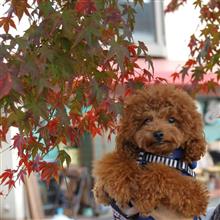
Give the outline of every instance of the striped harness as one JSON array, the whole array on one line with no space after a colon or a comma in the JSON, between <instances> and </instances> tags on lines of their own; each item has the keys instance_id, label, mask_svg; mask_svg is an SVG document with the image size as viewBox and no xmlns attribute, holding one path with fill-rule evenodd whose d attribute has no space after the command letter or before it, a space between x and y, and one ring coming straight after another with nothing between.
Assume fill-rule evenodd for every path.
<instances>
[{"instance_id":1,"label":"striped harness","mask_svg":"<svg viewBox=\"0 0 220 220\"><path fill-rule=\"evenodd\" d=\"M140 152L138 156L137 163L142 166L147 164L148 163L161 163L169 167L174 168L179 170L184 174L186 174L193 177L196 177L196 175L192 168L186 163L177 159L170 158L165 156L154 155L150 153L142 152Z\"/></svg>"}]
</instances>

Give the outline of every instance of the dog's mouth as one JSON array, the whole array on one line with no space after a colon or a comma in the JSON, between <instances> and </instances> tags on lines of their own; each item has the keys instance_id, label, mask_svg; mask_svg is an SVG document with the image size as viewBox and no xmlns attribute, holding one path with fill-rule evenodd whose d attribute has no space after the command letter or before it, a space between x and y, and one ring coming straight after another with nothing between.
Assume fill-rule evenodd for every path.
<instances>
[{"instance_id":1,"label":"dog's mouth","mask_svg":"<svg viewBox=\"0 0 220 220\"><path fill-rule=\"evenodd\" d=\"M150 144L143 148L144 150L145 151L150 153L163 154L165 155L170 153L171 152L176 148L177 148L178 144L175 143L171 141L164 141L166 140L162 141L154 142Z\"/></svg>"},{"instance_id":2,"label":"dog's mouth","mask_svg":"<svg viewBox=\"0 0 220 220\"><path fill-rule=\"evenodd\" d=\"M152 145L151 143L149 147L159 147L166 144L167 145L168 144L172 144L172 142L170 141L156 141L158 142L153 142Z\"/></svg>"}]
</instances>

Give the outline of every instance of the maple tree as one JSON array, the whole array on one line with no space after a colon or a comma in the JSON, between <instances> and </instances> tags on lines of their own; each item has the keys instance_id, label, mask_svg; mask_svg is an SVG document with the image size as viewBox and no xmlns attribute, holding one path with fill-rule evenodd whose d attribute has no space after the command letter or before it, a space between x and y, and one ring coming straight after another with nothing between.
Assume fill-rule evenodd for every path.
<instances>
[{"instance_id":1,"label":"maple tree","mask_svg":"<svg viewBox=\"0 0 220 220\"><path fill-rule=\"evenodd\" d=\"M123 96L129 94L134 89L139 88L153 80L158 81L165 81L162 77L154 78L151 70L138 66L138 59L140 54L152 69L152 63L146 46L143 42L133 43L132 32L135 22L135 12L132 5L127 3L120 4L118 0L3 0L4 4L8 6L4 16L0 18L0 25L5 33L0 35L0 106L1 110L0 123L0 141L6 141L6 134L11 126L17 127L19 131L13 138L13 143L10 149L17 149L19 161L17 169L7 169L0 176L0 184L7 185L10 190L17 180L24 182L24 177L32 172L39 172L42 179L48 182L52 176L57 179L59 170L64 162L70 164L70 157L64 149L59 149L60 142L70 147L77 144L82 134L86 131L90 132L93 136L107 132L111 133L115 131L116 127L117 116L120 111L123 100ZM200 18L203 23L200 36L192 35L189 45L191 52L189 59L180 72L171 74L174 79L191 74L191 80L196 90L202 88L208 90L216 86L215 81L211 80L205 83L200 83L207 72L213 72L218 80L220 75L219 64L219 0L211 0L206 3L201 0L194 0L195 6L200 8L201 13ZM25 15L29 20L30 24L23 36L14 36L10 33L10 29L20 29L15 20L21 20ZM56 147L59 151L56 161L48 163L43 158L48 152ZM172 0L165 11L174 11L188 0ZM143 4L143 0L134 0L134 5ZM117 92L120 87L125 88L120 96Z\"/></svg>"},{"instance_id":2,"label":"maple tree","mask_svg":"<svg viewBox=\"0 0 220 220\"><path fill-rule=\"evenodd\" d=\"M19 131L13 138L13 143L10 149L17 149L19 163L17 169L7 169L0 176L0 184L7 185L10 190L17 180L24 182L24 177L32 172L39 172L42 179L49 183L51 177L57 179L59 170L64 162L69 164L71 160L65 149L59 149L61 143L67 146L73 146L77 144L81 136L85 131L89 132L94 136L103 132L114 132L117 115L121 107L121 97L116 94L116 89L123 85L126 94L136 87L140 87L151 79L151 72L147 69L143 69L136 63L140 54L152 65L147 48L142 42L133 43L131 34L134 24L134 11L129 3L119 4L117 0L26 0L17 1L13 0L5 0L4 4L7 9L4 16L0 18L0 25L5 33L0 36L0 106L2 110L0 120L1 127L0 132L1 141L6 141L6 134L11 126L17 127ZM9 33L11 29L19 29L19 22L16 26L16 19L20 20L25 16L29 19L30 25L22 36L14 36ZM58 149L58 156L53 163L44 161L44 156L54 148ZM136 0L135 5L144 2Z\"/></svg>"},{"instance_id":3,"label":"maple tree","mask_svg":"<svg viewBox=\"0 0 220 220\"><path fill-rule=\"evenodd\" d=\"M200 24L198 33L193 33L190 38L188 46L190 50L190 54L189 58L179 72L172 73L172 76L174 80L181 77L184 81L185 76L190 76L191 82L195 92L202 90L205 92L214 91L219 84L217 83L220 79L220 15L220 0L211 0L207 1L201 0L194 0L193 4L197 10L198 9L200 13L199 18L200 20ZM167 7L165 11L168 12L172 12L176 10L180 7L187 3L188 0L171 0ZM204 80L205 75L212 73L212 78L205 81Z\"/></svg>"}]
</instances>

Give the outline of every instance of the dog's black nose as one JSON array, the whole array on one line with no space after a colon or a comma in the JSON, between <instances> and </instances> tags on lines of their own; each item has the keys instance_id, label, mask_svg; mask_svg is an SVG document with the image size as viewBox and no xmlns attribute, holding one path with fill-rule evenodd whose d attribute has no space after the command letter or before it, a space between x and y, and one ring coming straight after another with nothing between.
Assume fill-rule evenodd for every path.
<instances>
[{"instance_id":1,"label":"dog's black nose","mask_svg":"<svg viewBox=\"0 0 220 220\"><path fill-rule=\"evenodd\" d=\"M162 140L164 136L163 132L161 131L155 131L153 134L154 138L158 141L162 141Z\"/></svg>"}]
</instances>

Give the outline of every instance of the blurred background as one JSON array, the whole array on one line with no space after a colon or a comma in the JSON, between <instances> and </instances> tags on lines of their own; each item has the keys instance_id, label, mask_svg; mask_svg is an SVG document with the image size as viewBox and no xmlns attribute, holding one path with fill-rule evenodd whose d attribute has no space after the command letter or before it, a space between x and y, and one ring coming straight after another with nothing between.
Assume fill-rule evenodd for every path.
<instances>
[{"instance_id":1,"label":"blurred background","mask_svg":"<svg viewBox=\"0 0 220 220\"><path fill-rule=\"evenodd\" d=\"M91 189L92 189L94 180L91 176L92 162L100 158L108 152L114 149L115 143L115 137L111 136L111 141L109 141L107 135L92 137L89 133L85 133L78 146L69 147L68 152L71 156L72 161L70 167L64 169L63 173L60 173L59 184L52 178L48 187L36 174L31 176L26 181L26 185L19 183L16 184L16 188L12 190L6 198L0 198L0 219L52 219L57 212L60 216L63 212L66 216L79 220L88 219L112 219L111 209L95 203ZM187 45L191 34L197 32L199 23L198 17L199 13L189 1L185 6L175 12L164 15L163 11L168 1L158 0L144 0L144 12L139 5L136 8L136 25L134 33L134 41L140 40L146 42L149 48L149 52L153 59L155 76L166 78L169 83L173 83L170 75L180 68L188 58L189 52ZM220 119L216 117L220 111L220 89L214 94L208 94L199 93L196 98L198 110L202 115L204 122L204 131L206 138L208 151L204 158L200 161L196 171L198 178L208 186L211 195L210 200L210 206L214 206L220 202ZM6 151L0 154L0 171L16 165L17 161L17 154L13 151ZM7 138L10 143L1 145L3 150L10 146L11 137L18 131L11 129ZM56 149L45 156L45 160L52 161L56 158L57 154ZM25 30L26 20L22 18L19 30L20 34ZM140 57L139 61L140 65L145 65L143 60ZM190 89L190 84L185 83ZM176 80L176 84L182 83Z\"/></svg>"}]
</instances>

